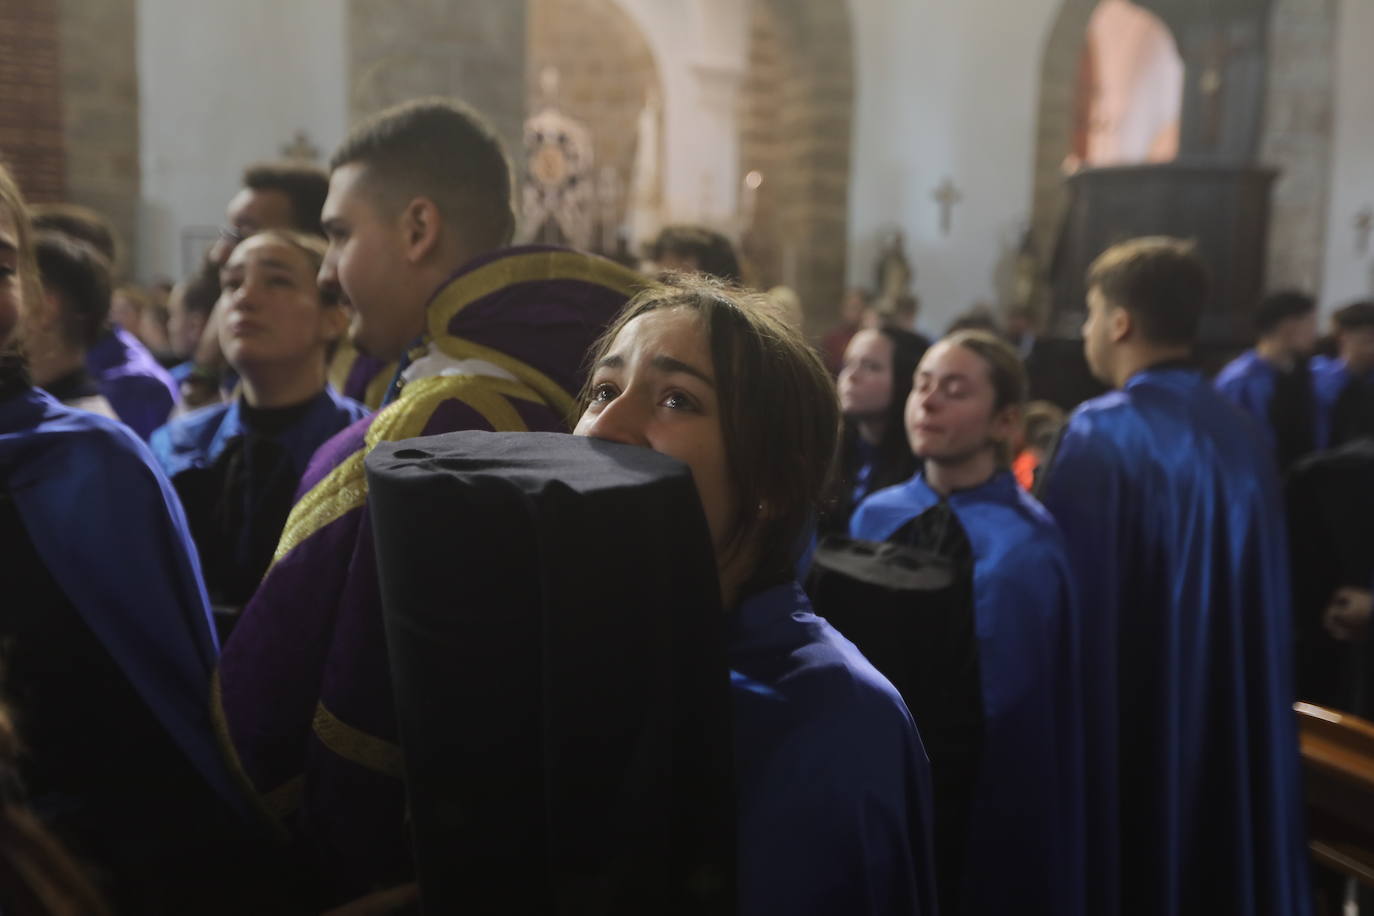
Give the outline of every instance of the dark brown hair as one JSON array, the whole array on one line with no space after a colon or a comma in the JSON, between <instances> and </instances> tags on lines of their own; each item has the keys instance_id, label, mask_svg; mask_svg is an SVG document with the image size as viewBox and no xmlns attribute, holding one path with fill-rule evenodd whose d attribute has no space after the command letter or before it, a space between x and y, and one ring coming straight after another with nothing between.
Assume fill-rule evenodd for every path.
<instances>
[{"instance_id":1,"label":"dark brown hair","mask_svg":"<svg viewBox=\"0 0 1374 916\"><path fill-rule=\"evenodd\" d=\"M120 243L111 223L103 214L81 205L69 203L43 203L34 205L29 209L33 229L55 231L77 239L89 245L106 258L112 274L117 274L121 263Z\"/></svg>"},{"instance_id":2,"label":"dark brown hair","mask_svg":"<svg viewBox=\"0 0 1374 916\"><path fill-rule=\"evenodd\" d=\"M308 163L284 161L255 163L243 171L242 186L255 191L277 191L286 196L291 203L292 217L291 229L322 235L321 214L328 191L328 174L322 169Z\"/></svg>"},{"instance_id":3,"label":"dark brown hair","mask_svg":"<svg viewBox=\"0 0 1374 916\"><path fill-rule=\"evenodd\" d=\"M1113 246L1094 260L1087 272L1087 289L1098 288L1109 304L1126 309L1138 323L1143 337L1152 343L1170 345L1190 344L1194 342L1209 291L1208 271L1190 243L1167 236L1138 238Z\"/></svg>"},{"instance_id":4,"label":"dark brown hair","mask_svg":"<svg viewBox=\"0 0 1374 916\"><path fill-rule=\"evenodd\" d=\"M1374 300L1351 303L1337 310L1333 315L1333 321L1338 331L1352 331L1357 329L1374 327Z\"/></svg>"},{"instance_id":5,"label":"dark brown hair","mask_svg":"<svg viewBox=\"0 0 1374 916\"><path fill-rule=\"evenodd\" d=\"M483 117L462 103L442 98L424 98L385 109L356 126L330 160L330 171L357 162L365 168L364 182L383 199L398 207L417 197L433 200L446 224L470 246L486 250L508 245L514 231L511 167L500 140Z\"/></svg>"},{"instance_id":6,"label":"dark brown hair","mask_svg":"<svg viewBox=\"0 0 1374 916\"><path fill-rule=\"evenodd\" d=\"M740 264L733 245L726 236L703 226L691 225L672 225L664 228L650 246L649 253L652 260L658 260L667 254L694 260L698 271L727 283L741 283L743 278Z\"/></svg>"},{"instance_id":7,"label":"dark brown hair","mask_svg":"<svg viewBox=\"0 0 1374 916\"><path fill-rule=\"evenodd\" d=\"M34 257L32 237L33 233L28 209L21 191L8 168L0 163L0 208L12 217L15 227L18 250L18 277L23 300L20 310L18 326L7 342L0 342L0 357L8 356L10 361L17 360L22 364L22 342L23 326L27 313L38 302L42 292Z\"/></svg>"},{"instance_id":8,"label":"dark brown hair","mask_svg":"<svg viewBox=\"0 0 1374 916\"><path fill-rule=\"evenodd\" d=\"M962 330L948 336L940 342L969 350L981 359L987 366L994 393L993 412L1010 408L1023 409L1027 400L1028 382L1024 367L1016 351L1000 336L984 330ZM997 457L1000 464L1005 465L1011 461L1011 443L999 443Z\"/></svg>"},{"instance_id":9,"label":"dark brown hair","mask_svg":"<svg viewBox=\"0 0 1374 916\"><path fill-rule=\"evenodd\" d=\"M97 341L104 330L111 306L112 286L110 266L105 257L93 247L73 236L50 230L42 230L35 234L34 248L39 275L44 290L58 298L61 318L60 323L62 337L68 346L88 349Z\"/></svg>"},{"instance_id":10,"label":"dark brown hair","mask_svg":"<svg viewBox=\"0 0 1374 916\"><path fill-rule=\"evenodd\" d=\"M831 378L819 357L795 330L784 322L766 299L701 275L667 274L634 297L592 349L591 366L604 357L621 331L636 318L653 311L676 308L690 309L699 315L709 341L727 460L740 511L728 543L737 547L752 542L758 545L757 565L745 589L781 582L795 576L795 564L834 465L840 425L839 406ZM585 410L591 399L592 379L590 372L579 405Z\"/></svg>"}]
</instances>

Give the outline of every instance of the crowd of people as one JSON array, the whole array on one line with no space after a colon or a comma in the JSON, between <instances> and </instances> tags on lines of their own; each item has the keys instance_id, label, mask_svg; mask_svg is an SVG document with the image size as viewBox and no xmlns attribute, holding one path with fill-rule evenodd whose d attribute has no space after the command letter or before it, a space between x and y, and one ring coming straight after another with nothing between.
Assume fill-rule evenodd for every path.
<instances>
[{"instance_id":1,"label":"crowd of people","mask_svg":"<svg viewBox=\"0 0 1374 916\"><path fill-rule=\"evenodd\" d=\"M469 837L481 814L450 805L414 810L448 780L498 778L559 825L555 787L586 758L610 785L634 761L608 750L629 743L665 773L705 758L683 732L664 742L653 709L632 715L616 689L600 693L605 731L535 741L512 773L481 769L514 753L517 732L554 713L494 686L449 704L415 697L411 649L448 638L412 618L477 601L479 614L509 614L536 586L552 608L594 608L600 558L626 551L703 586L701 614L722 618L720 633L667 655L729 700L713 776L729 787L731 829L719 837L668 810L636 844L713 850L683 885L646 890L610 852L523 840L530 887L549 887L549 911L846 914L1309 914L1312 900L1292 702L1299 695L1357 709L1374 567L1368 518L1321 494L1370 479L1374 430L1374 301L1340 309L1331 341L1318 341L1315 300L1290 291L1257 304L1257 344L1210 381L1194 361L1208 270L1189 244L1165 237L1130 240L1106 250L1088 271L1084 358L1107 392L1072 411L1028 398L1029 313L967 316L936 341L919 332L914 297L875 304L858 288L846 295L841 324L812 347L791 296L753 292L727 238L697 226L665 229L642 271L564 247L513 246L512 173L503 147L481 115L454 101L427 98L360 122L322 170L291 164L248 168L203 266L158 298L118 285L119 245L100 215L71 205L30 206L0 169L0 537L7 570L0 637L7 718L0 727L0 909L39 913L373 913L496 907L443 877L474 867L514 874L500 837ZM463 518L405 504L437 586L413 584L385 560L397 530L372 498L381 453L442 477L460 469L424 450L462 431L521 434L534 452L567 434L663 454L687 467L699 504L667 517L620 507L615 540L541 545L502 573L510 604L468 584L492 577L446 546L513 523L483 487L532 486L538 473L502 456L488 458ZM462 658L530 665L528 681L568 676L550 625L534 662L513 644L465 645ZM657 474L610 445L571 457L647 501ZM421 750L436 732L463 775L426 765ZM604 820L647 802L627 775ZM668 600L649 579L632 594L647 615ZM601 623L565 620L582 640Z\"/></svg>"}]
</instances>

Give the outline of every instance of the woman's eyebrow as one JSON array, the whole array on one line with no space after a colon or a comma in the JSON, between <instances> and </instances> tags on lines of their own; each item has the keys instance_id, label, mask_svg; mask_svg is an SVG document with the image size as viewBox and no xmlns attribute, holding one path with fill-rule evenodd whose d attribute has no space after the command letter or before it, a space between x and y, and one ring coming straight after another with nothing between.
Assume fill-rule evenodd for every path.
<instances>
[{"instance_id":1,"label":"woman's eyebrow","mask_svg":"<svg viewBox=\"0 0 1374 916\"><path fill-rule=\"evenodd\" d=\"M689 364L667 356L661 355L653 358L650 363L654 368L667 373L681 373L693 376L713 388L715 387L715 382L708 374Z\"/></svg>"}]
</instances>

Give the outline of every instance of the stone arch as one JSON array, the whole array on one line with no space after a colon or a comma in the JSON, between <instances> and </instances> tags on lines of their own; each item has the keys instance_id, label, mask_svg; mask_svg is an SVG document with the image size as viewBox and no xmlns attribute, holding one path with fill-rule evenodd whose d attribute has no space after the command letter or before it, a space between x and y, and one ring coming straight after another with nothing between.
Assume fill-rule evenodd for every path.
<instances>
[{"instance_id":1,"label":"stone arch","mask_svg":"<svg viewBox=\"0 0 1374 916\"><path fill-rule=\"evenodd\" d=\"M1272 204L1266 284L1270 289L1291 285L1316 292L1322 272L1330 178L1333 123L1336 0L1273 0L1269 8L1263 126L1257 155L1258 163L1281 169ZM1065 150L1072 148L1080 64L1088 24L1099 0L1063 0L1045 44L1041 64L1031 229L1043 265L1035 302L1042 310L1048 303L1048 261L1054 252L1067 201L1062 171ZM1159 15L1178 35L1186 25L1185 6L1174 0L1137 0Z\"/></svg>"},{"instance_id":2,"label":"stone arch","mask_svg":"<svg viewBox=\"0 0 1374 916\"><path fill-rule=\"evenodd\" d=\"M740 123L740 175L758 170L764 180L757 191L757 230L744 240L762 287L782 283L794 288L802 298L810 331L820 331L834 319L842 295L847 257L848 192L854 93L853 53L850 14L845 0L755 0L751 33L750 65L741 94Z\"/></svg>"},{"instance_id":3,"label":"stone arch","mask_svg":"<svg viewBox=\"0 0 1374 916\"><path fill-rule=\"evenodd\" d=\"M648 97L661 100L665 94L653 51L638 24L615 0L529 0L529 38L526 67L526 105L531 114L541 110L548 101L543 96L540 75L551 66L558 74L556 105L561 113L582 123L590 130L594 155L594 172L598 177L598 200L607 213L598 215L598 223L610 222L610 233L625 223L641 118ZM608 196L600 185L609 173L614 175L617 186ZM592 247L608 253L613 250L609 238Z\"/></svg>"}]
</instances>

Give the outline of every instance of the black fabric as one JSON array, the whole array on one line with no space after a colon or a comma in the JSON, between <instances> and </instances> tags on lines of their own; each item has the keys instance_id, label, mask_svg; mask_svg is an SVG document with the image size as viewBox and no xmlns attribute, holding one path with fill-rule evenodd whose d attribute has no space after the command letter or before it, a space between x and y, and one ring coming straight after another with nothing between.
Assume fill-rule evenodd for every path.
<instances>
[{"instance_id":1,"label":"black fabric","mask_svg":"<svg viewBox=\"0 0 1374 916\"><path fill-rule=\"evenodd\" d=\"M187 469L171 481L184 507L201 562L207 590L213 604L240 607L251 598L271 562L294 499L299 479L291 454L273 438L285 425L266 433L253 429L230 440L216 460L208 467Z\"/></svg>"},{"instance_id":2,"label":"black fabric","mask_svg":"<svg viewBox=\"0 0 1374 916\"><path fill-rule=\"evenodd\" d=\"M885 543L831 537L817 547L808 586L816 611L852 641L901 693L916 722L931 763L934 810L934 844L941 913L960 913L959 891L963 881L971 805L982 752L983 709L973 602L973 552L962 526L947 503L940 503L903 526Z\"/></svg>"},{"instance_id":3,"label":"black fabric","mask_svg":"<svg viewBox=\"0 0 1374 916\"><path fill-rule=\"evenodd\" d=\"M1374 376L1361 379L1351 378L1341 391L1332 409L1330 447L1335 448L1365 438L1374 437Z\"/></svg>"},{"instance_id":4,"label":"black fabric","mask_svg":"<svg viewBox=\"0 0 1374 916\"><path fill-rule=\"evenodd\" d=\"M0 351L0 400L4 400L29 389L31 384L27 366L22 356L13 352Z\"/></svg>"},{"instance_id":5,"label":"black fabric","mask_svg":"<svg viewBox=\"0 0 1374 916\"><path fill-rule=\"evenodd\" d=\"M724 914L735 912L735 820L729 681L719 594L707 526L687 467L652 451L558 434L466 432L378 445L365 461L422 901L426 912L477 912L500 900L502 913Z\"/></svg>"},{"instance_id":6,"label":"black fabric","mask_svg":"<svg viewBox=\"0 0 1374 916\"><path fill-rule=\"evenodd\" d=\"M47 392L59 401L66 403L75 400L96 396L100 393L95 381L89 374L85 367L82 366L43 387Z\"/></svg>"},{"instance_id":7,"label":"black fabric","mask_svg":"<svg viewBox=\"0 0 1374 916\"><path fill-rule=\"evenodd\" d=\"M1290 370L1276 372L1274 393L1269 406L1269 421L1275 434L1277 455L1280 470L1285 473L1301 458L1312 453L1315 447L1314 400L1309 363L1305 360L1298 360Z\"/></svg>"},{"instance_id":8,"label":"black fabric","mask_svg":"<svg viewBox=\"0 0 1374 916\"><path fill-rule=\"evenodd\" d=\"M247 900L237 890L263 879L262 864L245 851L253 840L195 771L54 580L34 548L12 499L0 492L0 557L4 557L4 599L0 616L0 661L4 674L3 691L25 748L19 771L34 811L79 860L89 867L117 912L142 914L242 912ZM238 885L226 887L231 874Z\"/></svg>"},{"instance_id":9,"label":"black fabric","mask_svg":"<svg viewBox=\"0 0 1374 916\"><path fill-rule=\"evenodd\" d=\"M1374 713L1374 665L1364 660L1369 649L1336 640L1327 634L1322 623L1326 607L1337 589L1346 586L1368 589L1374 581L1374 439L1364 439L1333 451L1313 455L1297 464L1288 478L1286 495L1292 559L1294 613L1297 630L1297 698L1363 715Z\"/></svg>"}]
</instances>

